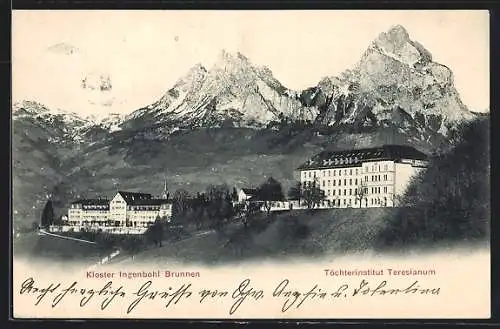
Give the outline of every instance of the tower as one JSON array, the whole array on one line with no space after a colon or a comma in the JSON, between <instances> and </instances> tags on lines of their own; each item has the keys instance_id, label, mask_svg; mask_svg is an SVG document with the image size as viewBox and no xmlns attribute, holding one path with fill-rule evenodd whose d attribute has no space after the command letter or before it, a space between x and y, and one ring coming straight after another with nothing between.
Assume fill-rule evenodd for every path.
<instances>
[{"instance_id":1,"label":"tower","mask_svg":"<svg viewBox=\"0 0 500 329\"><path fill-rule=\"evenodd\" d=\"M161 196L162 198L163 199L167 199L168 197L168 195L167 182L165 177L164 182L164 188Z\"/></svg>"}]
</instances>

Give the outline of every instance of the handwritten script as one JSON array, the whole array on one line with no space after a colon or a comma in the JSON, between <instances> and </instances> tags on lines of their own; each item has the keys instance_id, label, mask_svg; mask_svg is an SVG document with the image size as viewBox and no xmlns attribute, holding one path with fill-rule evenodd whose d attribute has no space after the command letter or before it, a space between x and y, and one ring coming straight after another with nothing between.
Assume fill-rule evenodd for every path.
<instances>
[{"instance_id":1,"label":"handwritten script","mask_svg":"<svg viewBox=\"0 0 500 329\"><path fill-rule=\"evenodd\" d=\"M309 289L302 290L295 288L290 280L285 278L278 282L273 289L264 291L257 284L246 278L229 290L205 287L195 288L191 282L182 283L175 286L168 286L155 284L150 280L141 283L134 287L128 284L126 289L112 281L106 282L98 289L86 287L76 281L69 284L55 282L44 285L39 284L33 277L29 277L16 289L18 294L32 296L34 305L38 306L44 303L49 303L52 308L60 306L66 302L74 302L75 296L80 308L89 307L96 307L103 312L113 303L126 307L127 315L147 308L149 303L161 303L166 310L187 301L193 301L200 304L207 303L214 303L218 300L229 300L228 315L233 315L245 305L257 304L265 299L275 299L281 306L281 312L285 313L293 308L298 309L308 304L320 302L334 302L339 299L360 298L371 298L377 296L415 295L424 296L435 296L440 294L440 287L424 287L417 279L406 284L395 286L385 280L377 281L369 281L365 279L361 279L354 284L335 284L331 283L322 287L317 284L311 284Z\"/></svg>"}]
</instances>

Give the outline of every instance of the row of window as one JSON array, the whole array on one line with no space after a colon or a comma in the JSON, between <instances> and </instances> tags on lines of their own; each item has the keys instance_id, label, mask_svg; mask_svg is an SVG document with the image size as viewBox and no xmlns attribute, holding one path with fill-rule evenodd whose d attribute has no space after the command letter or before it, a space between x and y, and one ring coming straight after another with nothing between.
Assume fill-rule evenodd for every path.
<instances>
[{"instance_id":1,"label":"row of window","mask_svg":"<svg viewBox=\"0 0 500 329\"><path fill-rule=\"evenodd\" d=\"M361 206L367 206L368 204L373 205L377 205L386 206L389 204L387 198L371 198L369 199L365 199L361 200ZM330 202L328 203L331 205L336 206L340 206L342 205L346 206L350 206L354 205L358 207L360 200L356 199L338 199Z\"/></svg>"},{"instance_id":2,"label":"row of window","mask_svg":"<svg viewBox=\"0 0 500 329\"><path fill-rule=\"evenodd\" d=\"M323 175L321 176L326 177L337 176L342 176L342 172L344 176L351 175L358 175L359 173L359 169L357 168L353 169L351 168L349 169L341 169L335 170L337 169L329 170L322 170ZM316 172L312 171L304 171L303 173L303 177L306 178L315 178L317 177ZM381 166L379 165L372 165L371 168L371 172L381 171ZM388 164L384 164L383 167L384 171L388 171ZM365 167L365 172L369 172L370 167L366 166L368 167Z\"/></svg>"},{"instance_id":3,"label":"row of window","mask_svg":"<svg viewBox=\"0 0 500 329\"><path fill-rule=\"evenodd\" d=\"M371 169L371 172L381 171L381 169L382 169L380 164L376 164L376 163L369 166L365 167L365 172L369 172L369 169ZM388 165L387 163L383 165L383 170L386 171L388 170Z\"/></svg>"},{"instance_id":4,"label":"row of window","mask_svg":"<svg viewBox=\"0 0 500 329\"><path fill-rule=\"evenodd\" d=\"M342 186L342 181L340 178L337 182L337 180L329 180L325 181L325 180L322 181L322 185L323 187L327 186L329 187L333 185L334 186L336 186L338 181L338 186ZM353 183L354 180L354 185L358 185L358 180L356 177L353 181L352 177L349 181L347 179L344 179L344 186L348 185L348 181L351 186Z\"/></svg>"},{"instance_id":5,"label":"row of window","mask_svg":"<svg viewBox=\"0 0 500 329\"><path fill-rule=\"evenodd\" d=\"M326 195L329 196L334 196L338 195L339 196L343 195L345 196L350 195L348 196L357 195L358 193L358 188L353 188L355 189L341 189L335 190L337 189L329 190L331 189L326 190ZM385 186L383 188L379 187L371 187L371 189L370 190L366 187L364 189L364 194L368 194L369 191L373 194L381 194L381 190L384 194L388 193L388 188L389 187Z\"/></svg>"},{"instance_id":6,"label":"row of window","mask_svg":"<svg viewBox=\"0 0 500 329\"><path fill-rule=\"evenodd\" d=\"M381 175L371 175L371 181L373 182L377 182L381 181ZM384 181L387 181L388 179L388 175L386 174L385 173L382 177ZM368 182L369 178L369 176L365 176L365 181Z\"/></svg>"},{"instance_id":7,"label":"row of window","mask_svg":"<svg viewBox=\"0 0 500 329\"><path fill-rule=\"evenodd\" d=\"M359 169L357 168L353 170L352 168L350 169L340 169L336 170L336 169L325 171L327 170L323 170L323 177L329 176L327 177L336 176L342 176L342 171L344 175L345 176L350 175L352 176L354 172L357 176L359 172ZM315 177L313 178L317 177L316 172L309 171L303 173L303 177L305 178L309 177L310 178Z\"/></svg>"},{"instance_id":8,"label":"row of window","mask_svg":"<svg viewBox=\"0 0 500 329\"><path fill-rule=\"evenodd\" d=\"M132 219L128 219L131 220L136 220L141 219L145 220L146 219L155 220L157 216L158 215L150 216L140 215L142 216L134 216L134 218Z\"/></svg>"},{"instance_id":9,"label":"row of window","mask_svg":"<svg viewBox=\"0 0 500 329\"><path fill-rule=\"evenodd\" d=\"M141 211L139 210L146 211L158 211L160 208L160 206L130 206L129 205L128 210Z\"/></svg>"},{"instance_id":10,"label":"row of window","mask_svg":"<svg viewBox=\"0 0 500 329\"><path fill-rule=\"evenodd\" d=\"M77 204L73 204L69 207L72 209L107 209L110 207L107 205L85 205Z\"/></svg>"},{"instance_id":11,"label":"row of window","mask_svg":"<svg viewBox=\"0 0 500 329\"><path fill-rule=\"evenodd\" d=\"M322 187L331 186L342 186L353 185L353 181L355 186L358 185L358 180L357 178L353 179L351 178L349 179L344 179L342 185L342 181L341 179L337 180L322 180L322 184L321 182ZM371 175L371 181L374 182L380 182L382 177L384 182L388 180L388 176L389 175L385 174L383 176L379 175ZM313 182L309 181L307 181L303 183L308 187L312 186ZM365 182L369 181L370 176L365 176Z\"/></svg>"}]
</instances>

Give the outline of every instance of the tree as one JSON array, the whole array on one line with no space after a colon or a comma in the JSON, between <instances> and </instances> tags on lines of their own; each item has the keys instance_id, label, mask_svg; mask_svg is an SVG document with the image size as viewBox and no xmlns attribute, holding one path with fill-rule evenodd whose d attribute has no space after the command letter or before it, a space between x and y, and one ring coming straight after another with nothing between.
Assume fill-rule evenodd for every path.
<instances>
[{"instance_id":1,"label":"tree","mask_svg":"<svg viewBox=\"0 0 500 329\"><path fill-rule=\"evenodd\" d=\"M46 203L42 213L41 222L41 226L44 227L51 226L54 221L54 212L52 202L51 200L48 200Z\"/></svg>"},{"instance_id":2,"label":"tree","mask_svg":"<svg viewBox=\"0 0 500 329\"><path fill-rule=\"evenodd\" d=\"M160 218L158 215L153 225L150 226L147 231L146 234L148 241L153 243L157 246L162 247L163 234L164 228L163 223Z\"/></svg>"},{"instance_id":3,"label":"tree","mask_svg":"<svg viewBox=\"0 0 500 329\"><path fill-rule=\"evenodd\" d=\"M237 201L238 199L238 193L235 187L233 187L233 190L231 195L232 199L232 201Z\"/></svg>"},{"instance_id":4,"label":"tree","mask_svg":"<svg viewBox=\"0 0 500 329\"><path fill-rule=\"evenodd\" d=\"M243 217L243 221L245 228L249 226L248 225L249 221L252 216L260 211L260 204L259 202L251 201L246 201L245 212Z\"/></svg>"},{"instance_id":5,"label":"tree","mask_svg":"<svg viewBox=\"0 0 500 329\"><path fill-rule=\"evenodd\" d=\"M361 181L361 183L355 190L355 196L359 203L359 207L361 208L362 206L362 202L366 197L367 193L367 189L366 184L364 181Z\"/></svg>"},{"instance_id":6,"label":"tree","mask_svg":"<svg viewBox=\"0 0 500 329\"><path fill-rule=\"evenodd\" d=\"M231 198L231 194L228 186L224 184L220 185L210 185L207 189L208 199L206 203L205 203L208 208L209 219L214 227L218 230L222 229L224 223L232 217L234 213Z\"/></svg>"},{"instance_id":7,"label":"tree","mask_svg":"<svg viewBox=\"0 0 500 329\"><path fill-rule=\"evenodd\" d=\"M300 204L300 201L302 196L301 189L302 191L302 186L301 182L296 182L295 184L291 186L288 193L288 197L292 200L298 200Z\"/></svg>"},{"instance_id":8,"label":"tree","mask_svg":"<svg viewBox=\"0 0 500 329\"><path fill-rule=\"evenodd\" d=\"M263 183L257 188L257 195L260 201L264 201L264 206L267 210L267 214L269 215L271 207L273 201L280 201L284 200L284 195L282 189L281 183L272 177L270 177Z\"/></svg>"},{"instance_id":9,"label":"tree","mask_svg":"<svg viewBox=\"0 0 500 329\"><path fill-rule=\"evenodd\" d=\"M316 178L311 184L305 184L305 185L302 189L302 198L304 201L309 210L310 209L311 209L318 205L326 198L325 195L324 191L319 188L319 185Z\"/></svg>"},{"instance_id":10,"label":"tree","mask_svg":"<svg viewBox=\"0 0 500 329\"><path fill-rule=\"evenodd\" d=\"M172 214L173 217L179 217L183 215L186 211L188 207L188 202L189 194L186 190L180 189L175 192L173 197Z\"/></svg>"}]
</instances>

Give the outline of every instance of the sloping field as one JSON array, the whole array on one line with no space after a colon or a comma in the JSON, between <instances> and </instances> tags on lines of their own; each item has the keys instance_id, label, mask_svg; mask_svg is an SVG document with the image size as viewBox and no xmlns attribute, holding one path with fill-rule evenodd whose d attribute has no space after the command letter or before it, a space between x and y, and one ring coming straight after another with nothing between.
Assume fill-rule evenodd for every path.
<instances>
[{"instance_id":1,"label":"sloping field","mask_svg":"<svg viewBox=\"0 0 500 329\"><path fill-rule=\"evenodd\" d=\"M36 233L27 233L13 240L13 252L14 258L26 259L30 260L43 262L48 261L54 262L77 263L94 263L98 261L104 252L96 245L44 235L39 235Z\"/></svg>"},{"instance_id":2,"label":"sloping field","mask_svg":"<svg viewBox=\"0 0 500 329\"><path fill-rule=\"evenodd\" d=\"M290 257L312 257L361 251L371 250L374 244L375 237L379 230L386 225L386 220L392 209L336 209L307 211L300 210L278 214L273 214L269 217L264 216L254 220L253 224L247 228L234 223L223 232L212 232L202 235L194 236L178 241L166 244L162 247L144 251L136 255L134 260L128 259L124 263L135 263L146 262L150 264L164 264L170 261L183 262L197 262L208 264L246 260L283 259Z\"/></svg>"}]
</instances>

